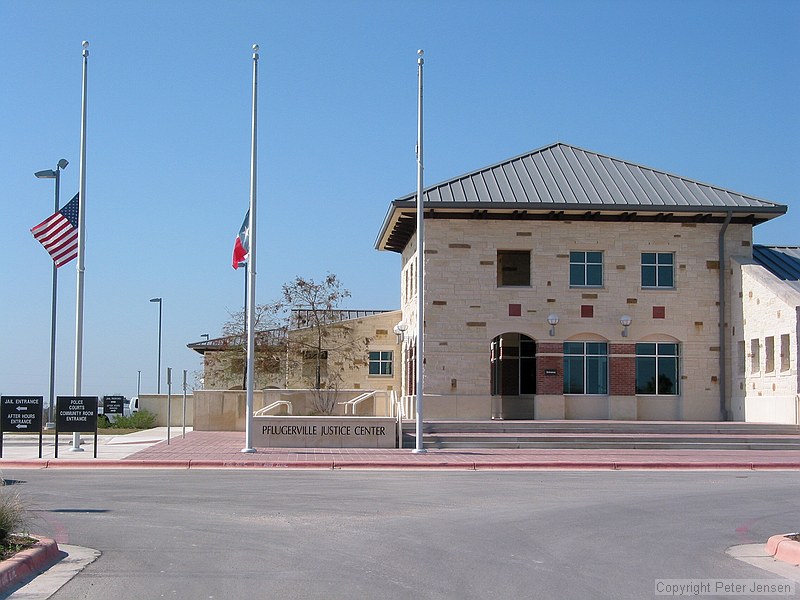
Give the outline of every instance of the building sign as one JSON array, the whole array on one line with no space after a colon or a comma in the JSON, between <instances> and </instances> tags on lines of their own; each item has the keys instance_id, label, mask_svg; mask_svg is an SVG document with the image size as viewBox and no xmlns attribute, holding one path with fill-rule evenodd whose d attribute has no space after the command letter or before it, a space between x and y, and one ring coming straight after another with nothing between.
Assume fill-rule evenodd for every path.
<instances>
[{"instance_id":1,"label":"building sign","mask_svg":"<svg viewBox=\"0 0 800 600\"><path fill-rule=\"evenodd\" d=\"M58 396L57 401L56 426L56 432L96 432L97 428L98 398L86 396Z\"/></svg>"},{"instance_id":2,"label":"building sign","mask_svg":"<svg viewBox=\"0 0 800 600\"><path fill-rule=\"evenodd\" d=\"M397 444L397 428L396 419L389 417L311 417L289 416L253 417L253 446L258 447L321 448L395 448Z\"/></svg>"},{"instance_id":3,"label":"building sign","mask_svg":"<svg viewBox=\"0 0 800 600\"><path fill-rule=\"evenodd\" d=\"M125 396L103 396L103 415L123 415Z\"/></svg>"},{"instance_id":4,"label":"building sign","mask_svg":"<svg viewBox=\"0 0 800 600\"><path fill-rule=\"evenodd\" d=\"M40 433L42 426L43 396L2 396L2 432L23 433Z\"/></svg>"},{"instance_id":5,"label":"building sign","mask_svg":"<svg viewBox=\"0 0 800 600\"><path fill-rule=\"evenodd\" d=\"M59 433L63 432L84 433L94 433L94 458L97 458L97 432L98 410L98 396L58 396L57 401L55 439L55 458L58 458ZM79 445L76 449L74 446L72 450L79 450Z\"/></svg>"},{"instance_id":6,"label":"building sign","mask_svg":"<svg viewBox=\"0 0 800 600\"><path fill-rule=\"evenodd\" d=\"M544 373L546 376L556 376L557 374L557 370L555 369L546 369L545 368Z\"/></svg>"},{"instance_id":7,"label":"building sign","mask_svg":"<svg viewBox=\"0 0 800 600\"><path fill-rule=\"evenodd\" d=\"M12 433L33 433L39 435L39 458L42 458L42 428L43 396L1 396L0 401L0 458L2 458L3 444L3 434L7 432Z\"/></svg>"}]
</instances>

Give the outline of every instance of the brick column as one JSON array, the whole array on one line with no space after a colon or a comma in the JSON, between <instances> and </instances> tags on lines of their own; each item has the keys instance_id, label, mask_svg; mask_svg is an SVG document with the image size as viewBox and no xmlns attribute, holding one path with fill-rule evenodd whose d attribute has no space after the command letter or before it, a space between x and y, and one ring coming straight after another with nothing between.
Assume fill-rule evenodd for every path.
<instances>
[{"instance_id":1,"label":"brick column","mask_svg":"<svg viewBox=\"0 0 800 600\"><path fill-rule=\"evenodd\" d=\"M610 365L609 372L609 391L612 396L635 396L635 344L631 343L609 343L609 361Z\"/></svg>"},{"instance_id":2,"label":"brick column","mask_svg":"<svg viewBox=\"0 0 800 600\"><path fill-rule=\"evenodd\" d=\"M536 374L536 393L543 395L558 395L563 394L563 347L562 343L543 342L537 343ZM545 373L555 371L555 375Z\"/></svg>"}]
</instances>

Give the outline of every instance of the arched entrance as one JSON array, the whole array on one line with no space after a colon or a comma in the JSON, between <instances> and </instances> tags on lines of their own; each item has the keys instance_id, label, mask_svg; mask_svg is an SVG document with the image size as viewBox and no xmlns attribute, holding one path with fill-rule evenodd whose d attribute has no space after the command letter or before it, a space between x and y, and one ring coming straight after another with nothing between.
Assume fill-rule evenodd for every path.
<instances>
[{"instance_id":1,"label":"arched entrance","mask_svg":"<svg viewBox=\"0 0 800 600\"><path fill-rule=\"evenodd\" d=\"M536 342L526 335L516 332L508 332L495 337L491 343L491 373L490 380L492 400L492 419L534 419L534 396L536 392Z\"/></svg>"}]
</instances>

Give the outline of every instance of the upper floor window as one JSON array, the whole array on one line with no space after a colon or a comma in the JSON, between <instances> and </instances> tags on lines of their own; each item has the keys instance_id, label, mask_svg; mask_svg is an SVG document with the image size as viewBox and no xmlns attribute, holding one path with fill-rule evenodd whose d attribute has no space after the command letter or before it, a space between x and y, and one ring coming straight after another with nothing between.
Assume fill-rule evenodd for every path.
<instances>
[{"instance_id":1,"label":"upper floor window","mask_svg":"<svg viewBox=\"0 0 800 600\"><path fill-rule=\"evenodd\" d=\"M592 252L570 251L570 286L583 287L601 287L603 284L603 252Z\"/></svg>"},{"instance_id":2,"label":"upper floor window","mask_svg":"<svg viewBox=\"0 0 800 600\"><path fill-rule=\"evenodd\" d=\"M604 342L564 342L563 348L564 354L564 394L608 394L608 344Z\"/></svg>"},{"instance_id":3,"label":"upper floor window","mask_svg":"<svg viewBox=\"0 0 800 600\"><path fill-rule=\"evenodd\" d=\"M636 343L636 394L679 395L679 388L678 369L679 347L678 343Z\"/></svg>"},{"instance_id":4,"label":"upper floor window","mask_svg":"<svg viewBox=\"0 0 800 600\"><path fill-rule=\"evenodd\" d=\"M498 287L511 286L530 286L531 282L531 271L530 262L531 252L528 250L523 251L513 250L498 250L497 255L497 283Z\"/></svg>"},{"instance_id":5,"label":"upper floor window","mask_svg":"<svg viewBox=\"0 0 800 600\"><path fill-rule=\"evenodd\" d=\"M674 253L662 253L648 252L641 254L641 286L647 288L674 288Z\"/></svg>"},{"instance_id":6,"label":"upper floor window","mask_svg":"<svg viewBox=\"0 0 800 600\"><path fill-rule=\"evenodd\" d=\"M393 357L393 351L369 351L369 375L380 375L391 376L393 373L392 369Z\"/></svg>"}]
</instances>

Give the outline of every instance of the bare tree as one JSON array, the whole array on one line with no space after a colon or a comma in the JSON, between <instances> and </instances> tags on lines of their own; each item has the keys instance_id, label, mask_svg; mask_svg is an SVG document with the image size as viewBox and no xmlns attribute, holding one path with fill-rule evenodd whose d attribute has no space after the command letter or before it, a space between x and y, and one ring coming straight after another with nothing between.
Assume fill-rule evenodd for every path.
<instances>
[{"instance_id":1,"label":"bare tree","mask_svg":"<svg viewBox=\"0 0 800 600\"><path fill-rule=\"evenodd\" d=\"M254 321L255 340L256 344L255 369L254 375L271 373L279 371L281 358L285 351L286 326L281 316L282 304L276 302L256 306ZM245 309L240 309L236 311L229 311L229 318L222 326L222 336L228 339L225 349L225 361L219 361L229 379L236 373L242 373L242 389L246 388L247 368L247 338Z\"/></svg>"},{"instance_id":2,"label":"bare tree","mask_svg":"<svg viewBox=\"0 0 800 600\"><path fill-rule=\"evenodd\" d=\"M291 353L302 362L313 361L313 374L310 378L315 392L313 402L315 411L324 414L331 414L335 407L339 389L344 380L344 370L353 368L357 362L363 361L369 340L356 335L354 327L343 318L340 303L350 295L335 275L330 273L320 282L298 276L282 287L284 306L292 309L289 326L292 331L289 343L295 351ZM302 377L308 380L307 373L301 369Z\"/></svg>"}]
</instances>

